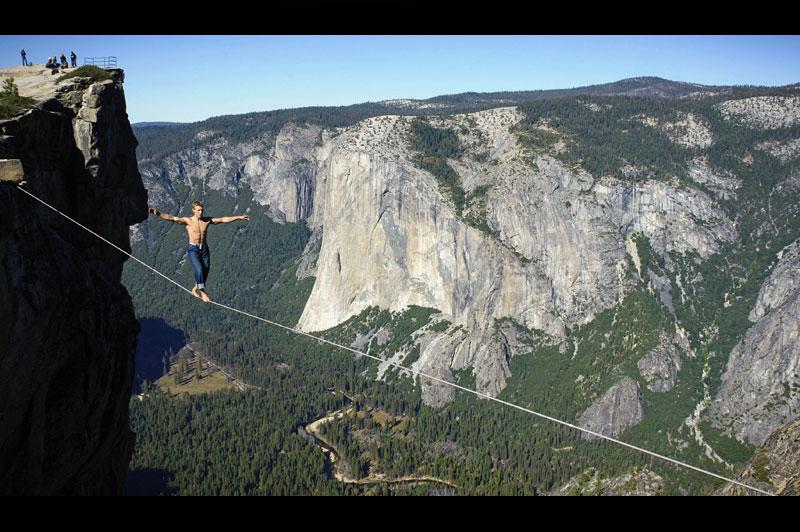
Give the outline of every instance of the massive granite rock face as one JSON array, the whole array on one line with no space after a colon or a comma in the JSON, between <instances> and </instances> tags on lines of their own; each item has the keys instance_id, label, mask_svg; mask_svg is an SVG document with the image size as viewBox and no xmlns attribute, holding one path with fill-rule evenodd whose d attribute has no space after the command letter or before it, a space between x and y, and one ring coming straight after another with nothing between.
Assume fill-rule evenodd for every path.
<instances>
[{"instance_id":1,"label":"massive granite rock face","mask_svg":"<svg viewBox=\"0 0 800 532\"><path fill-rule=\"evenodd\" d=\"M502 390L509 375L507 363L487 332L494 320L509 317L558 341L564 337L565 326L586 323L600 311L618 304L634 284L625 241L635 232L646 235L658 253L692 251L705 258L718 251L720 242L736 237L733 223L716 209L713 198L676 182L646 181L633 184L611 176L595 178L580 169L570 168L546 153L528 153L519 143L512 127L521 119L516 108L501 108L464 115L430 118L431 125L455 130L470 156L447 162L458 172L466 194L485 188L485 222L495 233L480 230L460 216L431 174L416 167L406 141L411 117L387 116L370 118L324 138L318 161L313 224L324 228L316 282L298 326L309 331L329 329L372 305L397 311L411 304L440 309L448 320L469 330L461 343L448 342L448 351L438 354L452 369L475 368L478 390L494 395Z\"/></svg>"},{"instance_id":2,"label":"massive granite rock face","mask_svg":"<svg viewBox=\"0 0 800 532\"><path fill-rule=\"evenodd\" d=\"M619 302L632 284L627 272L625 237L636 231L647 235L659 253L693 251L705 258L718 251L718 242L736 237L732 222L715 210L713 200L699 191L668 182L648 181L634 185L610 176L598 180L578 169L571 169L546 154L536 155L531 165L511 129L521 117L513 107L432 120L433 125L455 129L473 154L485 150L487 160L448 161L460 176L468 194L482 185L491 185L486 198L486 223L498 233L497 237L478 230L458 216L432 176L414 165L402 135L412 119L404 117L375 117L343 131L324 152L330 157L319 165L317 191L317 223L326 227L320 255L320 275L298 326L311 331L332 327L372 304L395 309L411 304L436 307L464 325L491 322L492 318L509 317L554 336L562 336L564 324L587 323L597 313ZM484 140L477 146L474 136Z\"/></svg>"},{"instance_id":3,"label":"massive granite rock face","mask_svg":"<svg viewBox=\"0 0 800 532\"><path fill-rule=\"evenodd\" d=\"M135 344L139 328L129 294L120 282L124 255L10 185L0 183L0 201L4 209L0 242L0 459L0 494L122 494L135 436L129 429L128 406L134 375ZM68 80L55 87L56 96L19 116L1 122L0 158L19 159L24 170L27 190L121 247L129 251L129 226L147 218L147 193L140 178L135 157L136 141L127 118L120 71L114 80L94 84L84 77Z\"/></svg>"},{"instance_id":4,"label":"massive granite rock face","mask_svg":"<svg viewBox=\"0 0 800 532\"><path fill-rule=\"evenodd\" d=\"M767 281L761 287L757 301L749 317L755 323L731 352L719 391L708 412L711 423L739 439L757 445L761 443L778 427L800 414L800 273L800 239L780 252L780 258Z\"/></svg>"},{"instance_id":5,"label":"massive granite rock face","mask_svg":"<svg viewBox=\"0 0 800 532\"><path fill-rule=\"evenodd\" d=\"M292 223L309 218L313 213L316 173L317 151L322 140L322 132L318 126L301 126L286 124L277 135L262 135L240 142L229 139L215 131L202 131L196 135L196 145L157 161L145 160L141 162L141 174L150 194L151 204L159 206L162 210L179 209L184 198L178 198L174 188L174 182L201 190L210 189L235 193L241 185L246 184L252 189L256 201L269 207L269 214L275 221Z\"/></svg>"},{"instance_id":6,"label":"massive granite rock face","mask_svg":"<svg viewBox=\"0 0 800 532\"><path fill-rule=\"evenodd\" d=\"M564 326L551 312L549 282L536 268L526 267L508 250L480 231L461 222L440 193L433 177L409 164L373 153L338 150L331 159L332 172L327 176L325 206L322 224L324 228L317 281L298 325L307 330L325 330L373 305L395 310L414 305L437 308L459 323L490 323L494 317L517 316L528 326L558 335Z\"/></svg>"},{"instance_id":7,"label":"massive granite rock face","mask_svg":"<svg viewBox=\"0 0 800 532\"><path fill-rule=\"evenodd\" d=\"M316 178L316 168L312 161L316 158L314 151L321 140L321 129L316 126L301 127L289 124L278 133L273 150L267 155L255 153L246 157L240 171L241 181L250 185L258 202L269 206L272 217L279 221L296 222L310 218L313 213L313 202Z\"/></svg>"}]
</instances>

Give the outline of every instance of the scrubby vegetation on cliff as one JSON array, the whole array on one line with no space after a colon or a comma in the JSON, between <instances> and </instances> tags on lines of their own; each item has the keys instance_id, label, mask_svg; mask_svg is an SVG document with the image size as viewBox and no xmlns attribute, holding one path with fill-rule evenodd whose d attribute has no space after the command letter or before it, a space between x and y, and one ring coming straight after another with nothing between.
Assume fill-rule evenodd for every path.
<instances>
[{"instance_id":1,"label":"scrubby vegetation on cliff","mask_svg":"<svg viewBox=\"0 0 800 532\"><path fill-rule=\"evenodd\" d=\"M19 95L18 88L14 82L13 78L9 78L4 80L2 88L0 92L0 119L10 118L25 109L33 107L36 103L35 99L28 97L23 97Z\"/></svg>"},{"instance_id":2,"label":"scrubby vegetation on cliff","mask_svg":"<svg viewBox=\"0 0 800 532\"><path fill-rule=\"evenodd\" d=\"M423 119L416 119L411 122L409 144L411 149L417 152L414 161L418 166L434 175L443 194L452 199L457 213L461 214L465 205L465 195L458 173L447 164L447 157L457 158L463 153L464 149L455 133L448 129L434 128Z\"/></svg>"},{"instance_id":3,"label":"scrubby vegetation on cliff","mask_svg":"<svg viewBox=\"0 0 800 532\"><path fill-rule=\"evenodd\" d=\"M90 79L94 82L112 79L111 74L105 69L92 65L84 65L57 78L56 82L58 82L75 77L85 77Z\"/></svg>"}]
</instances>

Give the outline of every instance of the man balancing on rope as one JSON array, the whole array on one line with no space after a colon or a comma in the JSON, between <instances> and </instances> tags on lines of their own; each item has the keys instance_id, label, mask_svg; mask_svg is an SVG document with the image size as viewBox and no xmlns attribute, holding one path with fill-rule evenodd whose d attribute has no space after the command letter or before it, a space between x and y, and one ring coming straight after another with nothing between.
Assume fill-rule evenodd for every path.
<instances>
[{"instance_id":1,"label":"man balancing on rope","mask_svg":"<svg viewBox=\"0 0 800 532\"><path fill-rule=\"evenodd\" d=\"M186 226L189 242L187 253L195 273L195 286L191 289L192 294L206 302L211 301L205 291L205 284L210 267L210 255L206 239L206 233L209 225L239 221L249 221L249 215L231 216L212 218L203 216L203 202L195 201L192 205L193 217L176 217L169 214L159 212L157 209L150 207L148 212L166 220Z\"/></svg>"}]
</instances>

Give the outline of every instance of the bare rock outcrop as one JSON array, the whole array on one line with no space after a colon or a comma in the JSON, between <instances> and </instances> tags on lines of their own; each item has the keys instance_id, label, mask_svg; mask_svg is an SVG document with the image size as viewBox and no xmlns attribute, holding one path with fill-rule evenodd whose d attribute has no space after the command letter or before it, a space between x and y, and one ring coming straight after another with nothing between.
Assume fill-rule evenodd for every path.
<instances>
[{"instance_id":1,"label":"bare rock outcrop","mask_svg":"<svg viewBox=\"0 0 800 532\"><path fill-rule=\"evenodd\" d=\"M736 190L741 184L739 180L729 173L712 170L709 165L707 157L697 157L688 162L688 174L693 180L709 189L718 198L725 199L736 198Z\"/></svg>"},{"instance_id":2,"label":"bare rock outcrop","mask_svg":"<svg viewBox=\"0 0 800 532\"><path fill-rule=\"evenodd\" d=\"M682 366L682 355L686 340L677 333L673 337L662 332L658 345L639 360L637 366L642 377L645 381L649 390L656 392L666 392L672 389L675 383L677 375Z\"/></svg>"},{"instance_id":3,"label":"bare rock outcrop","mask_svg":"<svg viewBox=\"0 0 800 532\"><path fill-rule=\"evenodd\" d=\"M553 491L551 495L560 496L655 496L661 494L664 487L664 479L659 475L647 469L635 469L618 477L606 478L597 469L592 468L573 478L563 486Z\"/></svg>"},{"instance_id":4,"label":"bare rock outcrop","mask_svg":"<svg viewBox=\"0 0 800 532\"><path fill-rule=\"evenodd\" d=\"M770 276L760 289L758 298L754 307L749 314L750 321L756 322L765 316L771 310L779 308L800 291L800 243L799 239L779 252L777 257L778 261Z\"/></svg>"},{"instance_id":5,"label":"bare rock outcrop","mask_svg":"<svg viewBox=\"0 0 800 532\"><path fill-rule=\"evenodd\" d=\"M762 443L776 428L797 416L800 411L800 275L800 241L796 241L781 253L781 257L767 280L762 286L750 317L755 323L731 352L718 394L709 409L708 416L712 423L738 439L757 445Z\"/></svg>"},{"instance_id":6,"label":"bare rock outcrop","mask_svg":"<svg viewBox=\"0 0 800 532\"><path fill-rule=\"evenodd\" d=\"M644 419L644 413L640 390L637 382L628 377L623 377L580 416L579 425L585 428L607 436L616 437L626 428L637 424ZM599 437L582 432L582 439L592 441Z\"/></svg>"},{"instance_id":7,"label":"bare rock outcrop","mask_svg":"<svg viewBox=\"0 0 800 532\"><path fill-rule=\"evenodd\" d=\"M713 137L707 125L698 117L691 113L680 113L678 119L672 122L666 121L660 121L651 116L641 115L637 118L644 124L662 131L675 143L692 148L707 148L713 143Z\"/></svg>"},{"instance_id":8,"label":"bare rock outcrop","mask_svg":"<svg viewBox=\"0 0 800 532\"><path fill-rule=\"evenodd\" d=\"M743 99L728 100L719 104L718 108L725 118L757 129L775 129L794 126L800 123L800 96L757 96Z\"/></svg>"},{"instance_id":9,"label":"bare rock outcrop","mask_svg":"<svg viewBox=\"0 0 800 532\"><path fill-rule=\"evenodd\" d=\"M322 227L318 225L312 232L308 242L305 247L296 272L296 278L299 280L317 276L319 253L322 237Z\"/></svg>"},{"instance_id":10,"label":"bare rock outcrop","mask_svg":"<svg viewBox=\"0 0 800 532\"><path fill-rule=\"evenodd\" d=\"M152 203L164 209L180 209L183 198L178 198L172 184L177 182L190 187L208 188L234 195L244 183L252 189L255 200L261 205L267 206L270 217L280 223L291 223L312 218L316 185L316 161L320 158L316 153L322 138L319 126L300 126L289 123L276 134L265 134L238 142L212 131L199 132L195 145L157 161L143 160L140 171L150 193Z\"/></svg>"},{"instance_id":11,"label":"bare rock outcrop","mask_svg":"<svg viewBox=\"0 0 800 532\"><path fill-rule=\"evenodd\" d=\"M433 333L428 333L419 338L420 358L413 364L412 368L437 378L451 382L455 380L448 359L438 355L443 351L448 352L453 350L453 343L458 341L451 336ZM455 398L455 389L427 378L420 377L421 390L423 399L425 403L435 408L443 406Z\"/></svg>"},{"instance_id":12,"label":"bare rock outcrop","mask_svg":"<svg viewBox=\"0 0 800 532\"><path fill-rule=\"evenodd\" d=\"M795 138L787 141L766 141L758 144L754 147L759 150L765 151L782 162L788 162L800 154L800 139Z\"/></svg>"}]
</instances>

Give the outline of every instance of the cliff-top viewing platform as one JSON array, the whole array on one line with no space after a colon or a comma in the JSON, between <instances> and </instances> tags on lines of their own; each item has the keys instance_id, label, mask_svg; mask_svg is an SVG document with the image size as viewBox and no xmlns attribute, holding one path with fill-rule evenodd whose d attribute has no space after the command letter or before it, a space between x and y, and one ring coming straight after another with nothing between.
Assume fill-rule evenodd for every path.
<instances>
[{"instance_id":1,"label":"cliff-top viewing platform","mask_svg":"<svg viewBox=\"0 0 800 532\"><path fill-rule=\"evenodd\" d=\"M83 67L62 69L54 74L42 64L36 64L29 66L21 66L0 67L0 84L7 78L13 78L21 96L34 98L38 101L43 101L56 96L56 89L62 76L73 73ZM119 80L123 69L103 69L95 67L106 72L112 77L117 78L116 72L120 72Z\"/></svg>"}]
</instances>

